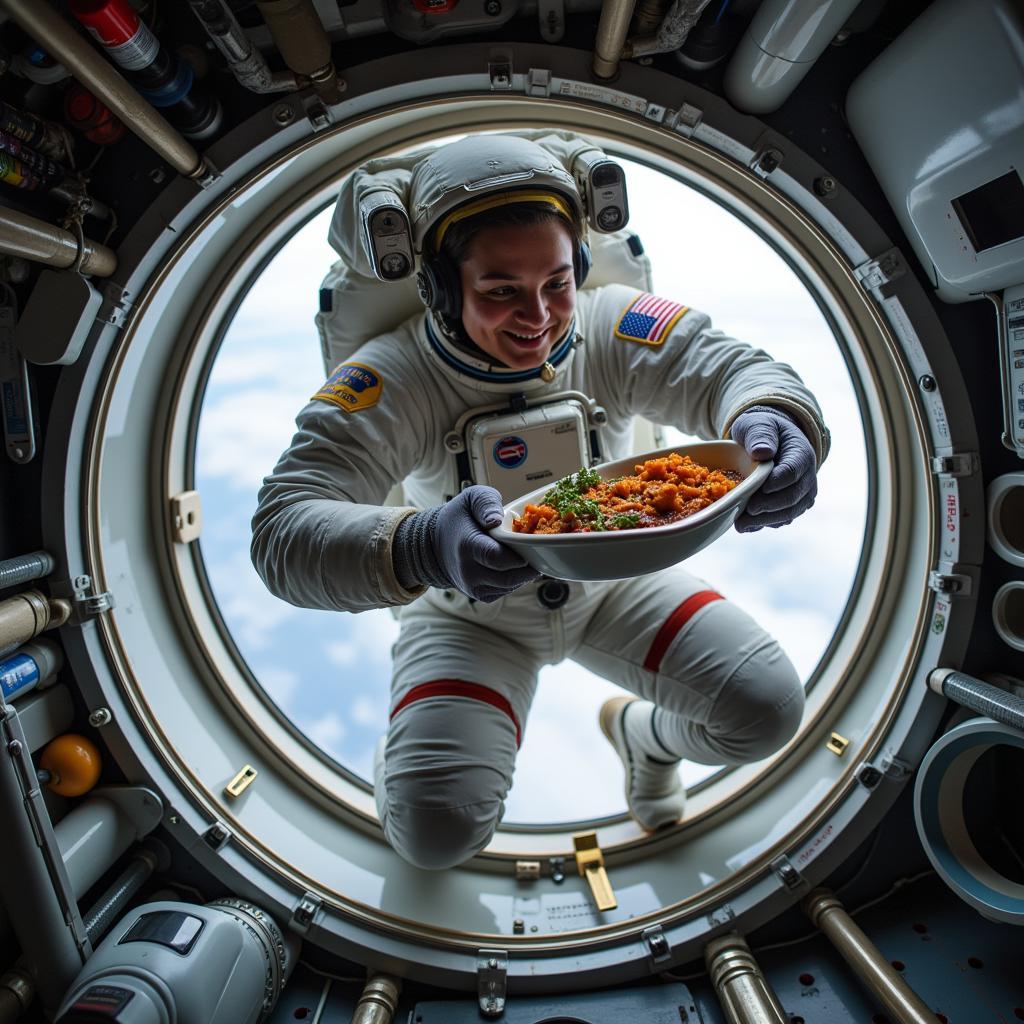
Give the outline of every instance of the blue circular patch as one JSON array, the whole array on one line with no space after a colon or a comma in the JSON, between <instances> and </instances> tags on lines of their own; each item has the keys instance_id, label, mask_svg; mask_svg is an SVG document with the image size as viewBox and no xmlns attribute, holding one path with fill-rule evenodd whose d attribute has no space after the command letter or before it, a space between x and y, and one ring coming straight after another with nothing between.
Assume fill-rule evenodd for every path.
<instances>
[{"instance_id":1,"label":"blue circular patch","mask_svg":"<svg viewBox=\"0 0 1024 1024\"><path fill-rule=\"evenodd\" d=\"M526 442L520 437L513 435L509 435L499 439L493 446L493 456L496 462L504 468L509 469L517 468L526 460L528 451Z\"/></svg>"}]
</instances>

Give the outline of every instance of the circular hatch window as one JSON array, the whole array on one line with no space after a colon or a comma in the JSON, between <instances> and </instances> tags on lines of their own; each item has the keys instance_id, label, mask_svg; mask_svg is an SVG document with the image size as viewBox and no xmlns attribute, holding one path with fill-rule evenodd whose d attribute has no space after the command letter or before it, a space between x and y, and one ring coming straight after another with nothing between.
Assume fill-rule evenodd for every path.
<instances>
[{"instance_id":1,"label":"circular hatch window","mask_svg":"<svg viewBox=\"0 0 1024 1024\"><path fill-rule=\"evenodd\" d=\"M249 523L260 484L292 437L295 415L324 379L315 315L320 281L336 257L326 240L332 209L329 205L288 236L256 275L230 284L242 294L212 364L200 407L194 475L202 499L204 526L199 543L213 598L231 638L260 686L307 739L359 780L370 780L375 741L386 730L389 707L390 649L400 627L388 609L352 614L295 608L269 594L249 560ZM867 472L864 436L853 386L836 337L804 283L776 251L732 213L693 188L649 167L626 160L631 222L651 260L655 291L709 313L716 328L761 348L795 368L818 398L833 436L832 454L819 474L819 498L811 511L788 528L741 535L732 532L690 560L687 567L748 611L779 639L806 682L811 682L842 617L858 567L867 505ZM624 815L622 768L597 726L597 709L618 687L568 660L545 668L527 727L505 816L505 826L549 826ZM683 779L691 789L716 772L716 767L683 762ZM677 430L663 428L665 444L685 439ZM650 447L650 432L637 435L638 452ZM558 785L551 785L550 764L559 763Z\"/></svg>"}]
</instances>

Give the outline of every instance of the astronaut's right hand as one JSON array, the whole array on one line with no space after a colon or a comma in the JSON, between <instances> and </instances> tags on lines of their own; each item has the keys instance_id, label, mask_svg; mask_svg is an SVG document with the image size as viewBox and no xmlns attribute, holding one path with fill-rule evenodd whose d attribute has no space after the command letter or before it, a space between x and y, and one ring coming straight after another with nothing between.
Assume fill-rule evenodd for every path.
<instances>
[{"instance_id":1,"label":"astronaut's right hand","mask_svg":"<svg viewBox=\"0 0 1024 1024\"><path fill-rule=\"evenodd\" d=\"M487 603L497 600L541 576L516 553L493 539L487 531L500 524L503 514L500 493L491 487L474 484L444 504L412 514L400 523L395 533L392 549L394 566L399 582L408 589L418 585L457 589L472 599Z\"/></svg>"}]
</instances>

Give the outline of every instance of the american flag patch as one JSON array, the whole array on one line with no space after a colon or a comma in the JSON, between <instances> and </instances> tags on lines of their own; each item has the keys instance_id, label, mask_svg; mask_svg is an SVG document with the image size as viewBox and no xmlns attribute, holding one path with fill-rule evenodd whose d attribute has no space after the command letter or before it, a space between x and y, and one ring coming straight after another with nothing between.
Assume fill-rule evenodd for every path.
<instances>
[{"instance_id":1,"label":"american flag patch","mask_svg":"<svg viewBox=\"0 0 1024 1024\"><path fill-rule=\"evenodd\" d=\"M622 314L615 330L615 336L622 339L635 341L654 346L662 344L669 332L687 311L688 306L647 293L641 293Z\"/></svg>"}]
</instances>

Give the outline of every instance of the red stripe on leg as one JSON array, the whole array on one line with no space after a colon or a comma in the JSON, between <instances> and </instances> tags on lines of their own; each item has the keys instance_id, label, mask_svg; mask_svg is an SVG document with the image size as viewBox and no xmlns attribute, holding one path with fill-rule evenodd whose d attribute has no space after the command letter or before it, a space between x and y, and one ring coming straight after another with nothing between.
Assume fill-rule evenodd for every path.
<instances>
[{"instance_id":1,"label":"red stripe on leg","mask_svg":"<svg viewBox=\"0 0 1024 1024\"><path fill-rule=\"evenodd\" d=\"M418 701L434 697L446 696L463 697L478 700L494 707L506 714L511 720L515 728L517 749L521 744L521 732L520 725L510 703L500 694L480 684L458 680L445 680L426 682L413 687L402 699L391 712L390 719L394 719L398 712Z\"/></svg>"},{"instance_id":2,"label":"red stripe on leg","mask_svg":"<svg viewBox=\"0 0 1024 1024\"><path fill-rule=\"evenodd\" d=\"M719 593L709 590L694 593L675 609L660 629L651 646L644 663L644 668L654 672L658 671L663 657L669 646L678 633L696 612L711 602L724 599Z\"/></svg>"}]
</instances>

